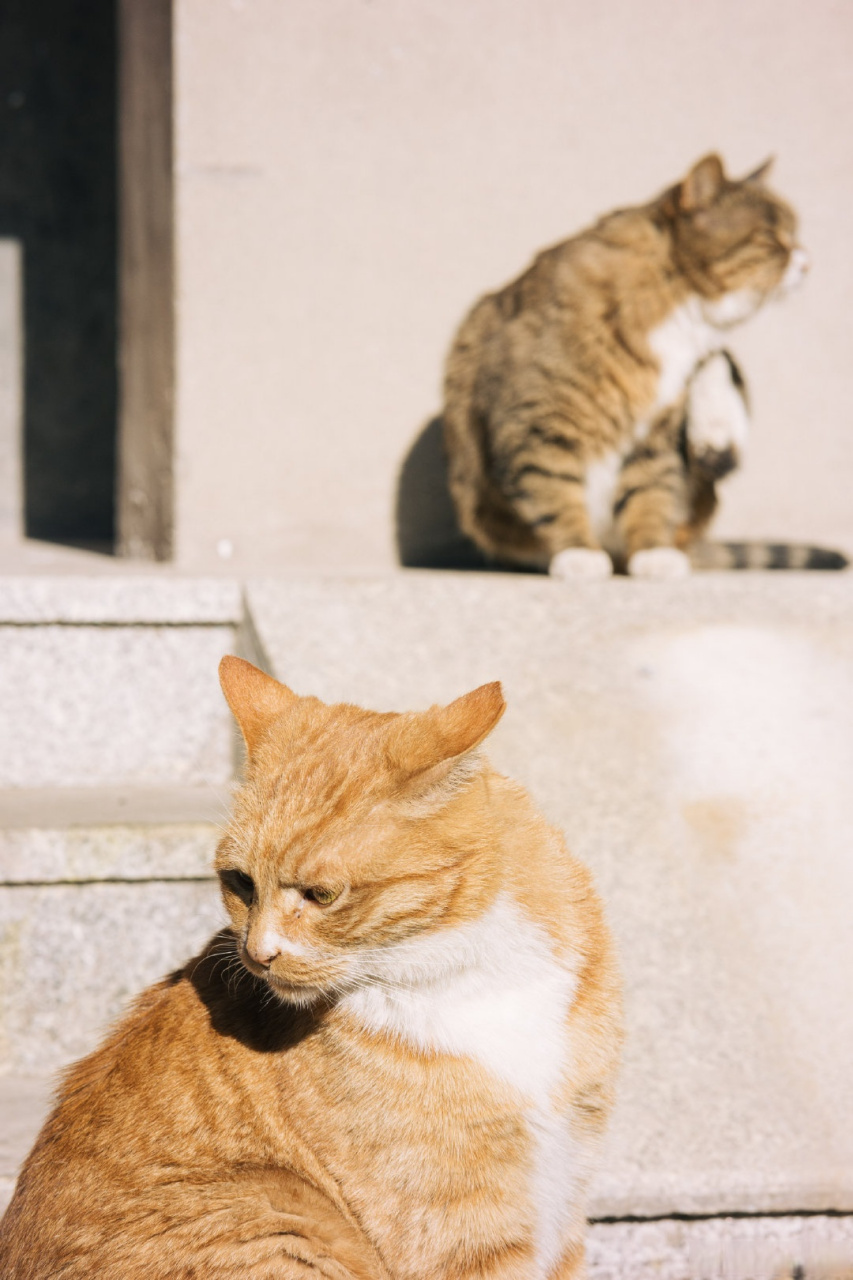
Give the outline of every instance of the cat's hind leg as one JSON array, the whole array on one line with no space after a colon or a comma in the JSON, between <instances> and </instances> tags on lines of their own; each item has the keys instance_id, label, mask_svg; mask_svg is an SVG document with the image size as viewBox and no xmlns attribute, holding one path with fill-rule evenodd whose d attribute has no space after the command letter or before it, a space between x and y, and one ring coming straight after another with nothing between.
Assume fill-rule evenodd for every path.
<instances>
[{"instance_id":1,"label":"cat's hind leg","mask_svg":"<svg viewBox=\"0 0 853 1280\"><path fill-rule=\"evenodd\" d=\"M530 529L544 548L551 575L560 578L585 579L608 577L613 571L609 555L599 545L592 528L585 492L585 467L570 439L550 431L537 433L535 426L529 433L527 447L519 451L504 465L500 479L502 495L520 521Z\"/></svg>"},{"instance_id":2,"label":"cat's hind leg","mask_svg":"<svg viewBox=\"0 0 853 1280\"><path fill-rule=\"evenodd\" d=\"M623 465L614 510L618 530L624 547L628 573L633 576L651 578L674 578L686 576L690 571L689 559L676 544L688 513L688 488L684 458L671 443L669 431L651 432L648 438L636 446Z\"/></svg>"}]
</instances>

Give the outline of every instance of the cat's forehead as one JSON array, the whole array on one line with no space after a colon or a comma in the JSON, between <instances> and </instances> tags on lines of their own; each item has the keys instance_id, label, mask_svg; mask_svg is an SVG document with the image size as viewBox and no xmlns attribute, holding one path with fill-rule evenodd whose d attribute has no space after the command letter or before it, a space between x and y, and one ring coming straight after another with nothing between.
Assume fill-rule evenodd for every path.
<instances>
[{"instance_id":1,"label":"cat's forehead","mask_svg":"<svg viewBox=\"0 0 853 1280\"><path fill-rule=\"evenodd\" d=\"M266 748L256 759L251 775L256 793L269 805L296 814L301 810L322 807L339 810L381 785L389 771L385 741L388 717L347 707L336 715L337 708L328 708L330 714L307 725L285 726L280 734L272 734Z\"/></svg>"},{"instance_id":2,"label":"cat's forehead","mask_svg":"<svg viewBox=\"0 0 853 1280\"><path fill-rule=\"evenodd\" d=\"M395 773L386 751L386 728L393 717L346 708L336 715L337 708L325 708L328 714L294 725L282 724L263 747L236 799L232 827L241 834L243 840L265 856L294 856L322 845L331 847L340 842L341 835L394 792Z\"/></svg>"},{"instance_id":3,"label":"cat's forehead","mask_svg":"<svg viewBox=\"0 0 853 1280\"><path fill-rule=\"evenodd\" d=\"M393 825L394 805L388 801L393 788L387 785L365 786L361 780L340 769L323 780L291 772L284 775L278 788L248 788L229 830L234 844L239 848L246 871L261 883L308 885L349 880L364 858L364 852L377 849Z\"/></svg>"},{"instance_id":4,"label":"cat's forehead","mask_svg":"<svg viewBox=\"0 0 853 1280\"><path fill-rule=\"evenodd\" d=\"M794 232L797 226L797 215L791 206L767 187L746 181L731 184L721 197L721 205L733 218L736 214L741 220Z\"/></svg>"}]
</instances>

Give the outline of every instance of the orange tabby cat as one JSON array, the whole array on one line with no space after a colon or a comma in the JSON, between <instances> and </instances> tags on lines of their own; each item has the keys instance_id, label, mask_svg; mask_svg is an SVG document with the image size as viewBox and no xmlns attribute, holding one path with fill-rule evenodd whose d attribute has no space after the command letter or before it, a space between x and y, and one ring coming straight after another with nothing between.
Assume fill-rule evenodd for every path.
<instances>
[{"instance_id":1,"label":"orange tabby cat","mask_svg":"<svg viewBox=\"0 0 853 1280\"><path fill-rule=\"evenodd\" d=\"M232 925L182 970L145 993L98 1051L71 1069L24 1169L2 1228L0 1271L5 1280L166 1280L293 1280L297 1277L501 1278L578 1277L583 1274L585 1194L612 1094L620 1034L618 981L608 935L590 878L517 786L494 772L475 750L505 709L499 685L485 685L448 706L414 714L382 714L297 696L249 664L231 656L220 665L223 688L248 745L247 775L215 860Z\"/></svg>"}]
</instances>

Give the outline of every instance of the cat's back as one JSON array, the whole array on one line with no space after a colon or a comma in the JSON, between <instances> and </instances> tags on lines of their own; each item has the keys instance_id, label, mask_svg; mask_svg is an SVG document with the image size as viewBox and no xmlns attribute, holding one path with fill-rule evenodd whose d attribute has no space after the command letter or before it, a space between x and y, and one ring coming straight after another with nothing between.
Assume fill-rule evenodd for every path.
<instances>
[{"instance_id":1,"label":"cat's back","mask_svg":"<svg viewBox=\"0 0 853 1280\"><path fill-rule=\"evenodd\" d=\"M227 940L223 935L180 971L145 992L97 1050L73 1066L63 1078L55 1104L24 1166L0 1233L0 1274L22 1280L53 1274L84 1275L123 1224L192 1214L196 1196L201 1219L201 1190L221 1178L221 1170L257 1163L259 1151L270 1152L278 1138L277 1160L286 1165L286 1126L273 1130L260 1121L271 1090L266 1051L299 1039L298 1014L281 1007L261 1023L250 999L241 1000L227 984ZM226 1129L214 1122L223 1113L231 1118ZM236 987L250 985L237 974ZM247 1064L251 1070L251 1089L247 1084Z\"/></svg>"},{"instance_id":2,"label":"cat's back","mask_svg":"<svg viewBox=\"0 0 853 1280\"><path fill-rule=\"evenodd\" d=\"M532 332L565 314L590 317L610 313L615 305L641 291L661 287L669 247L657 215L657 205L652 204L614 211L581 232L539 252L524 271L501 288L487 293L475 304L462 323L451 351L451 359L460 346L472 348L478 339L486 343L508 329L528 327Z\"/></svg>"}]
</instances>

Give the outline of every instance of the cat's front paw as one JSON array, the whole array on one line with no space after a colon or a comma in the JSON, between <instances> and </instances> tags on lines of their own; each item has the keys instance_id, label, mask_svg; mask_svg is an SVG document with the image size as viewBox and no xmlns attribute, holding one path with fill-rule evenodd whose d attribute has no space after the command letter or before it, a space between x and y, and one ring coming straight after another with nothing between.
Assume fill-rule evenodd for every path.
<instances>
[{"instance_id":1,"label":"cat's front paw","mask_svg":"<svg viewBox=\"0 0 853 1280\"><path fill-rule=\"evenodd\" d=\"M686 577L691 573L690 561L684 553L676 548L665 546L636 551L628 560L628 571L631 576L650 579L669 580Z\"/></svg>"},{"instance_id":2,"label":"cat's front paw","mask_svg":"<svg viewBox=\"0 0 853 1280\"><path fill-rule=\"evenodd\" d=\"M694 374L688 395L687 436L692 461L712 479L720 479L738 466L747 443L749 432L749 418L739 372L727 353L719 352L711 356Z\"/></svg>"},{"instance_id":3,"label":"cat's front paw","mask_svg":"<svg viewBox=\"0 0 853 1280\"><path fill-rule=\"evenodd\" d=\"M613 571L612 561L606 551L581 547L571 547L558 552L550 561L549 572L552 577L568 580L600 580L611 576Z\"/></svg>"},{"instance_id":4,"label":"cat's front paw","mask_svg":"<svg viewBox=\"0 0 853 1280\"><path fill-rule=\"evenodd\" d=\"M699 471L703 473L711 480L717 480L721 479L737 468L740 462L739 455L736 449L732 447L717 449L708 447L701 449L692 448L690 456L692 465Z\"/></svg>"}]
</instances>

